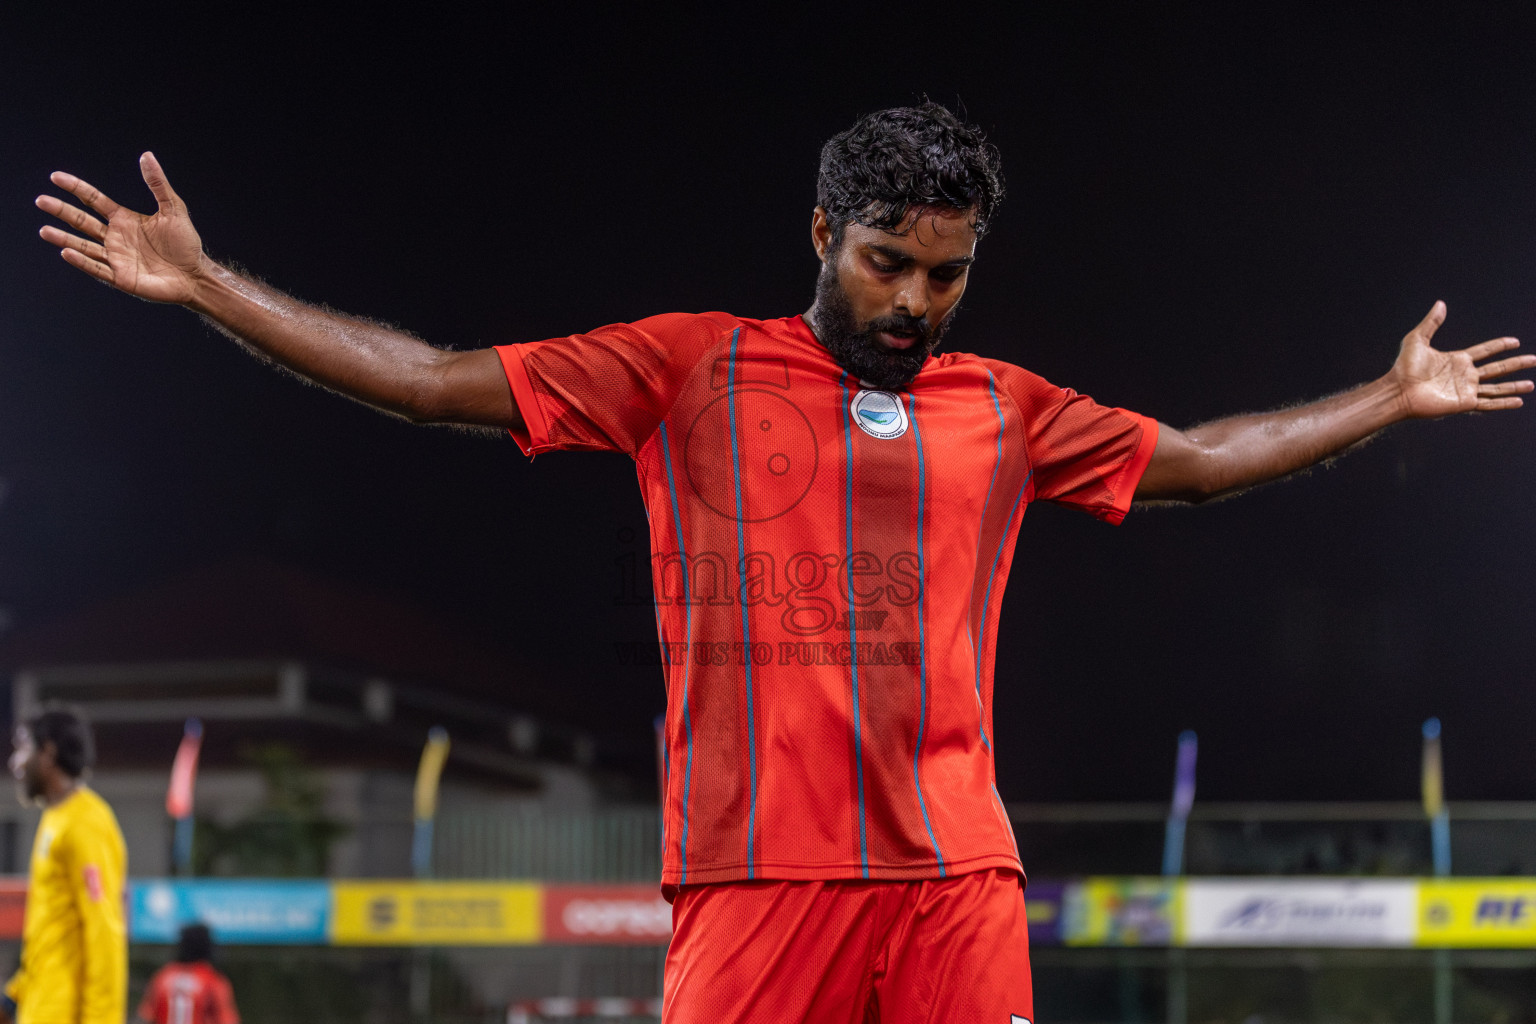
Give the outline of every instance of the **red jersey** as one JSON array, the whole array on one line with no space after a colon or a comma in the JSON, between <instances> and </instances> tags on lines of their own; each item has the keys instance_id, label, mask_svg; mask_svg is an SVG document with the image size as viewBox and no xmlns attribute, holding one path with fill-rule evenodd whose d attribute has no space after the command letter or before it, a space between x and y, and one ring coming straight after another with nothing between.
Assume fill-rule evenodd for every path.
<instances>
[{"instance_id":1,"label":"red jersey","mask_svg":"<svg viewBox=\"0 0 1536 1024\"><path fill-rule=\"evenodd\" d=\"M527 454L560 449L615 449L635 458L650 525L653 586L668 694L664 766L664 886L753 879L918 879L995 868L1023 870L994 778L991 707L997 617L1022 514L1033 499L1068 504L1115 523L1123 518L1156 444L1156 421L1095 403L1010 364L966 354L931 356L906 390L865 389L836 363L800 317L763 321L709 313L664 315L559 339L497 348L527 430L516 438Z\"/></svg>"},{"instance_id":2,"label":"red jersey","mask_svg":"<svg viewBox=\"0 0 1536 1024\"><path fill-rule=\"evenodd\" d=\"M241 1024L227 977L206 962L190 963L171 963L158 970L151 978L138 1010L138 1017L153 1024Z\"/></svg>"}]
</instances>

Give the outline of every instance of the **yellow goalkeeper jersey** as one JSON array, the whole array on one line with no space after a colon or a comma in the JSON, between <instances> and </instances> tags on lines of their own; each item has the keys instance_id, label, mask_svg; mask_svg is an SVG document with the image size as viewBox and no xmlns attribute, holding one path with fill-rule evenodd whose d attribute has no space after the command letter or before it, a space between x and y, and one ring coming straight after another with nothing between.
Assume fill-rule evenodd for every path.
<instances>
[{"instance_id":1,"label":"yellow goalkeeper jersey","mask_svg":"<svg viewBox=\"0 0 1536 1024\"><path fill-rule=\"evenodd\" d=\"M33 848L19 968L4 990L17 1004L18 1024L123 1024L126 1016L127 948L124 907L126 849L113 811L101 797L84 786L42 814Z\"/></svg>"}]
</instances>

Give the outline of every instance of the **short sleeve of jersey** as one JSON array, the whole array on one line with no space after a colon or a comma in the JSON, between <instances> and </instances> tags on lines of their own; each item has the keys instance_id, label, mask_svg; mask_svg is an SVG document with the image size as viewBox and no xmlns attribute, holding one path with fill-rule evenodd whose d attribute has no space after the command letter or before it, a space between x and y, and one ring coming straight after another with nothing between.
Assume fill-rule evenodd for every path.
<instances>
[{"instance_id":1,"label":"short sleeve of jersey","mask_svg":"<svg viewBox=\"0 0 1536 1024\"><path fill-rule=\"evenodd\" d=\"M213 972L212 998L212 1010L210 1024L241 1024L241 1019L235 1004L231 985L227 977L217 972Z\"/></svg>"},{"instance_id":2,"label":"short sleeve of jersey","mask_svg":"<svg viewBox=\"0 0 1536 1024\"><path fill-rule=\"evenodd\" d=\"M1054 385L1020 367L989 361L1001 388L1020 411L1025 433L1033 497L1080 509L1108 522L1119 524L1129 510L1136 488L1154 453L1158 437L1158 421L1127 410L1100 405L1087 396Z\"/></svg>"},{"instance_id":3,"label":"short sleeve of jersey","mask_svg":"<svg viewBox=\"0 0 1536 1024\"><path fill-rule=\"evenodd\" d=\"M734 317L718 313L665 314L632 323L608 325L581 335L496 347L526 429L512 434L527 455L550 450L612 450L635 456L664 419L696 364L739 323Z\"/></svg>"}]
</instances>

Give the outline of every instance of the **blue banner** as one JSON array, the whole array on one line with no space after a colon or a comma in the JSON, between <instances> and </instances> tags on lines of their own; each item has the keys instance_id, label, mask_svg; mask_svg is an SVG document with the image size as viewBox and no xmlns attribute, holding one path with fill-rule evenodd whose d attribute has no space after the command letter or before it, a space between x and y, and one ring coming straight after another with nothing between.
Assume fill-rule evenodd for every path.
<instances>
[{"instance_id":1,"label":"blue banner","mask_svg":"<svg viewBox=\"0 0 1536 1024\"><path fill-rule=\"evenodd\" d=\"M326 944L332 895L327 881L245 880L163 880L133 880L129 886L131 941L173 944L182 925L195 921L207 923L216 942L235 944Z\"/></svg>"}]
</instances>

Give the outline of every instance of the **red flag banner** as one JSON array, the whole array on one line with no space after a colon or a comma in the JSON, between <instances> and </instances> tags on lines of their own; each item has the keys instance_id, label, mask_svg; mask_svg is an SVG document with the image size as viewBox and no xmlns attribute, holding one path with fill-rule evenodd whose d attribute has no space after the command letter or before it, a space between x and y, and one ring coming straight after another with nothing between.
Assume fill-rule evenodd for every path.
<instances>
[{"instance_id":1,"label":"red flag banner","mask_svg":"<svg viewBox=\"0 0 1536 1024\"><path fill-rule=\"evenodd\" d=\"M183 738L174 759L166 801L166 809L169 816L176 819L188 817L192 814L194 787L202 735L201 724L192 719L187 725Z\"/></svg>"}]
</instances>

